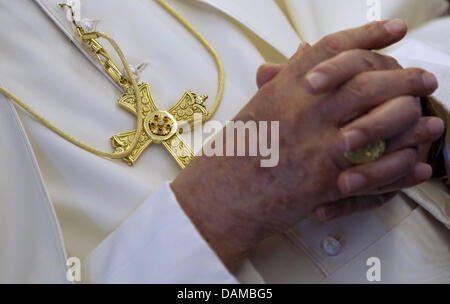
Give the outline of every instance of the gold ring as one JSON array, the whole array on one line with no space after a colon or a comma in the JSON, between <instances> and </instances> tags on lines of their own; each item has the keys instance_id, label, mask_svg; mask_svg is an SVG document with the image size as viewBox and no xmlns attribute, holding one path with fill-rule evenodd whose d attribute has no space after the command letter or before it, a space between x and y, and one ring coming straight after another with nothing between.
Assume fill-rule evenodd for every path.
<instances>
[{"instance_id":1,"label":"gold ring","mask_svg":"<svg viewBox=\"0 0 450 304\"><path fill-rule=\"evenodd\" d=\"M344 156L351 164L356 165L364 164L376 161L383 156L386 150L386 141L378 141L377 143L371 144L366 147L359 149L355 151L345 153Z\"/></svg>"}]
</instances>

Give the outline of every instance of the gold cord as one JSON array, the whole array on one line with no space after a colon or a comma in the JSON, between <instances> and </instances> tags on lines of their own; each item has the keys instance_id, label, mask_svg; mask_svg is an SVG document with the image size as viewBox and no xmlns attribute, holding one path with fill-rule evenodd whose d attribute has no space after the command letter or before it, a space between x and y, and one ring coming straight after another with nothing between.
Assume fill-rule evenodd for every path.
<instances>
[{"instance_id":1,"label":"gold cord","mask_svg":"<svg viewBox=\"0 0 450 304\"><path fill-rule=\"evenodd\" d=\"M208 114L203 117L203 121L207 121L213 116L220 104L222 98L224 87L224 73L222 64L220 59L217 53L201 34L194 29L192 25L180 14L167 3L163 0L155 0L185 27L208 51L212 56L216 64L218 71L218 88L216 98Z\"/></svg>"},{"instance_id":2,"label":"gold cord","mask_svg":"<svg viewBox=\"0 0 450 304\"><path fill-rule=\"evenodd\" d=\"M137 122L137 136L133 141L129 149L120 153L113 153L101 151L78 140L54 125L22 101L7 90L0 86L0 92L9 98L42 124L66 140L75 145L87 151L99 156L112 159L119 159L128 156L137 145L139 137L143 133L142 115L138 115ZM134 89L134 93L137 103L138 113L141 113L142 103L137 84L135 79L122 52L114 40L106 34L97 32L96 35L105 39L111 44L121 60L121 61L124 66L128 76Z\"/></svg>"},{"instance_id":3,"label":"gold cord","mask_svg":"<svg viewBox=\"0 0 450 304\"><path fill-rule=\"evenodd\" d=\"M114 39L103 33L102 32L88 33L95 38L101 37L107 40L112 46L118 55L125 69L128 79L131 83L136 100L137 110L137 119L136 136L126 151L112 153L99 150L82 142L59 128L46 119L13 94L0 85L0 92L19 106L46 127L64 139L84 150L101 157L112 159L121 159L129 156L136 147L143 131L142 102L137 83L135 78L124 55ZM223 66L218 55L206 40L183 17L163 0L155 0L165 9L185 27L211 54L215 61L218 71L219 80L217 94L215 101L208 114L203 117L203 121L210 119L216 111L219 105L223 94L224 84Z\"/></svg>"}]
</instances>

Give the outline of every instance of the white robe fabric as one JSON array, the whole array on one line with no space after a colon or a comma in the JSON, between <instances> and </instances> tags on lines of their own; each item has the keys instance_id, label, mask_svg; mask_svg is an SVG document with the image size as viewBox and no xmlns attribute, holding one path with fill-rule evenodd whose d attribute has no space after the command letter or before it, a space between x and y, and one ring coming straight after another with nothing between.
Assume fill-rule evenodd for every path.
<instances>
[{"instance_id":1,"label":"white robe fabric","mask_svg":"<svg viewBox=\"0 0 450 304\"><path fill-rule=\"evenodd\" d=\"M186 283L289 282L366 282L367 258L375 255L382 261L382 282L450 282L450 235L448 230L450 201L448 191L437 182L425 184L397 197L383 208L322 224L307 219L286 233L263 242L235 276L229 273L198 233L178 205L168 186L180 170L162 146L149 146L133 168L121 162L102 159L71 145L10 104L6 98L0 96L0 135L5 148L0 150L0 282L66 282L66 258L77 257L82 260L82 283ZM135 118L115 105L120 92L89 62L64 33L74 36L73 29L55 0L27 1L0 1L0 83L65 131L90 144L105 150L110 149L108 139L113 134L134 129ZM286 1L282 6L289 18L273 0L188 0L169 0L171 4L199 30L217 51L225 67L225 89L223 101L214 119L223 123L233 117L256 92L255 75L258 66L275 54L287 58L294 53L300 42L298 31L311 42L337 29L336 23L324 28L323 17L302 24L309 6L320 1ZM161 108L168 108L188 89L214 97L218 80L214 62L198 42L153 0L141 1L97 0L83 2L83 17L100 20L99 29L115 38L131 63L149 62L149 67L142 72L141 79L150 83L156 103ZM418 31L414 41L445 57L450 46L427 33L449 28L447 19ZM342 253L334 257L325 256L320 247L320 240L334 233L343 237ZM445 1L433 0L423 4L422 22L444 13ZM444 80L450 76L449 61L429 63L426 51L422 63ZM443 102L450 97L444 84L435 96ZM320 13L336 14L328 6L322 6ZM399 56L408 61L408 53L398 49ZM323 29L315 34L306 34L313 27ZM349 25L362 22L347 18ZM339 10L344 16L351 6ZM394 11L382 17L397 17Z\"/></svg>"}]
</instances>

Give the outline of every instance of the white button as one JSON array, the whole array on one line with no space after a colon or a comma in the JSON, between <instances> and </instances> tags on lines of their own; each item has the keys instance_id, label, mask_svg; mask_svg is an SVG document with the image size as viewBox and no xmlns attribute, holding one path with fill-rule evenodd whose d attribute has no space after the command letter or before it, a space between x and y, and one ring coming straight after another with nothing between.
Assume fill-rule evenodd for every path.
<instances>
[{"instance_id":1,"label":"white button","mask_svg":"<svg viewBox=\"0 0 450 304\"><path fill-rule=\"evenodd\" d=\"M340 241L337 239L333 237L329 236L330 237L327 237L321 241L321 246L325 253L330 256L335 256L339 254L341 250L342 246Z\"/></svg>"}]
</instances>

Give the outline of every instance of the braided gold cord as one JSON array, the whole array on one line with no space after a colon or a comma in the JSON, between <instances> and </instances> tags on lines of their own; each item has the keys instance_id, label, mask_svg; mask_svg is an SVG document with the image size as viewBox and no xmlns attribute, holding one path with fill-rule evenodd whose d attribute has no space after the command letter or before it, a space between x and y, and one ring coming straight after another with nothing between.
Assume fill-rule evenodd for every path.
<instances>
[{"instance_id":1,"label":"braided gold cord","mask_svg":"<svg viewBox=\"0 0 450 304\"><path fill-rule=\"evenodd\" d=\"M218 108L223 95L224 85L224 72L222 64L220 59L217 53L201 34L194 29L192 25L180 14L167 3L163 0L155 0L165 9L176 19L197 39L208 51L212 56L216 64L218 71L218 88L216 97L214 102L208 114L203 117L203 121L207 121L214 115Z\"/></svg>"}]
</instances>

